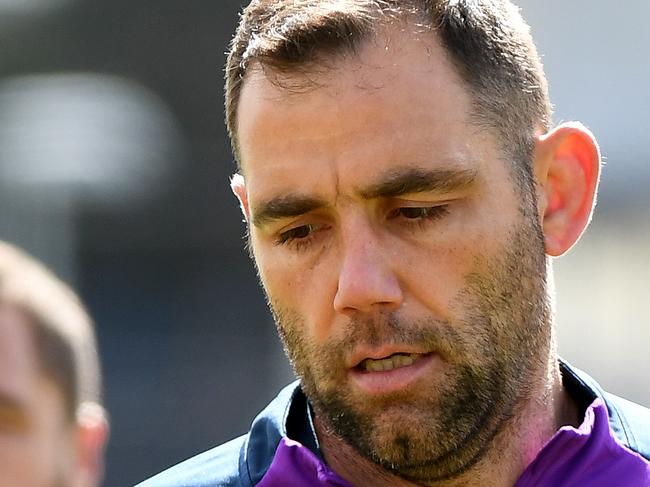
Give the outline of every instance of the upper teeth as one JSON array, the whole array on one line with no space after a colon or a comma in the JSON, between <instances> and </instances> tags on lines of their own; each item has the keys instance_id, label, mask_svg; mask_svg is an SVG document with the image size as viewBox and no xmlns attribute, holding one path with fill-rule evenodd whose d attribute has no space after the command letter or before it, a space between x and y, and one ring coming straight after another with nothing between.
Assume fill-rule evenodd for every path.
<instances>
[{"instance_id":1,"label":"upper teeth","mask_svg":"<svg viewBox=\"0 0 650 487\"><path fill-rule=\"evenodd\" d=\"M420 356L419 354L395 354L387 358L375 360L376 359L366 359L360 364L362 369L372 372L387 371L392 370L396 368L408 366L412 365Z\"/></svg>"}]
</instances>

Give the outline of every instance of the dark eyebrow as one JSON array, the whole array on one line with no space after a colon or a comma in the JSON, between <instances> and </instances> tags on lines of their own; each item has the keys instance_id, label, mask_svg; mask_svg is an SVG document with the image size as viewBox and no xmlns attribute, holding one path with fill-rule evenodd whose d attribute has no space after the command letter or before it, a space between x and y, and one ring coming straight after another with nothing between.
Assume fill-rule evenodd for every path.
<instances>
[{"instance_id":1,"label":"dark eyebrow","mask_svg":"<svg viewBox=\"0 0 650 487\"><path fill-rule=\"evenodd\" d=\"M276 220L297 216L307 213L316 209L326 206L325 201L317 198L309 197L298 194L287 194L261 203L254 206L252 213L253 216L252 221L254 225L258 227Z\"/></svg>"},{"instance_id":2,"label":"dark eyebrow","mask_svg":"<svg viewBox=\"0 0 650 487\"><path fill-rule=\"evenodd\" d=\"M397 197L405 194L431 192L444 193L461 190L473 185L477 178L476 170L466 169L436 169L406 168L389 171L379 182L359 191L362 197L368 199Z\"/></svg>"},{"instance_id":3,"label":"dark eyebrow","mask_svg":"<svg viewBox=\"0 0 650 487\"><path fill-rule=\"evenodd\" d=\"M467 169L433 169L408 168L404 169L394 169L389 172L379 182L357 191L364 199L389 198L412 193L434 192L443 193L460 190L471 186L476 181L476 171ZM258 227L280 219L293 217L302 215L319 208L327 207L327 202L321 199L307 196L296 193L290 193L263 202L254 206L252 210L252 223Z\"/></svg>"}]
</instances>

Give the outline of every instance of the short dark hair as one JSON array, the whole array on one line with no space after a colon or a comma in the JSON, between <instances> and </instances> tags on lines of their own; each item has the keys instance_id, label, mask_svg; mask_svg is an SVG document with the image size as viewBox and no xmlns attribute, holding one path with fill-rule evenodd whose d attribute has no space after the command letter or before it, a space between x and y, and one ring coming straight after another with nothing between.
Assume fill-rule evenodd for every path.
<instances>
[{"instance_id":1,"label":"short dark hair","mask_svg":"<svg viewBox=\"0 0 650 487\"><path fill-rule=\"evenodd\" d=\"M101 404L101 375L93 323L76 294L43 265L22 251L7 243L0 241L0 305L11 306L23 313L29 325L41 371L47 377L54 381L62 393L68 419L74 420L81 404L88 402Z\"/></svg>"},{"instance_id":2,"label":"short dark hair","mask_svg":"<svg viewBox=\"0 0 650 487\"><path fill-rule=\"evenodd\" d=\"M516 174L530 183L530 169L535 131L549 129L551 114L547 85L542 66L527 25L514 5L507 0L253 0L243 12L227 57L225 91L226 121L236 161L241 165L237 133L237 110L243 83L252 64L259 63L262 67L289 73L311 68L325 57L352 51L363 42L378 34L382 28L402 19L435 32L462 78L467 83L474 102L473 118L478 123L496 130L505 153L523 164L515 164Z\"/></svg>"}]
</instances>

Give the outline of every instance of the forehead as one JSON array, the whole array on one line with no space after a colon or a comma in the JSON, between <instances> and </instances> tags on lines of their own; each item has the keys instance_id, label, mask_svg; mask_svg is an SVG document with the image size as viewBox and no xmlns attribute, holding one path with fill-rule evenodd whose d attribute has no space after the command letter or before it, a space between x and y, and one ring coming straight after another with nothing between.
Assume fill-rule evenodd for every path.
<instances>
[{"instance_id":1,"label":"forehead","mask_svg":"<svg viewBox=\"0 0 650 487\"><path fill-rule=\"evenodd\" d=\"M238 136L242 167L250 199L261 194L288 190L288 186L308 187L330 182L339 187L357 187L370 177L369 169L380 173L402 165L428 166L432 164L461 166L453 169L472 169L480 160L486 134L471 122L472 101L469 91L433 33L396 28L367 42L355 54L344 54L332 60L321 70L307 68L307 72L290 74L271 72L258 69L249 72L243 86L238 109Z\"/></svg>"}]
</instances>

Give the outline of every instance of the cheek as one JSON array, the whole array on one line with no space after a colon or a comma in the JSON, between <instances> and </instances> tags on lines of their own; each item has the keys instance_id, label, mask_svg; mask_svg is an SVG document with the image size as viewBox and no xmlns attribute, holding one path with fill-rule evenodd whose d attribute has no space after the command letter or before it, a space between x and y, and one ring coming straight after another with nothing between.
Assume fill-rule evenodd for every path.
<instances>
[{"instance_id":1,"label":"cheek","mask_svg":"<svg viewBox=\"0 0 650 487\"><path fill-rule=\"evenodd\" d=\"M18 437L8 437L0 436L0 487L40 487L52 485L61 467L60 462L61 442L47 440L42 435L36 436L31 435Z\"/></svg>"},{"instance_id":2,"label":"cheek","mask_svg":"<svg viewBox=\"0 0 650 487\"><path fill-rule=\"evenodd\" d=\"M333 302L337 286L336 265L332 258L325 255L318 259L308 259L300 255L288 255L281 251L274 251L262 250L256 252L256 260L262 283L267 294L274 306L279 307L299 316L302 320L306 320L308 324L325 317L333 312Z\"/></svg>"},{"instance_id":3,"label":"cheek","mask_svg":"<svg viewBox=\"0 0 650 487\"><path fill-rule=\"evenodd\" d=\"M309 294L309 281L306 276L304 270L298 267L295 262L271 257L256 258L262 284L272 303L277 304L283 308L296 309L295 303L301 302L303 296Z\"/></svg>"},{"instance_id":4,"label":"cheek","mask_svg":"<svg viewBox=\"0 0 650 487\"><path fill-rule=\"evenodd\" d=\"M37 465L35 465L34 456L30 443L24 438L6 437L0 434L0 473L0 487L11 487L19 485L23 486L36 486L36 479L34 478L38 473Z\"/></svg>"},{"instance_id":5,"label":"cheek","mask_svg":"<svg viewBox=\"0 0 650 487\"><path fill-rule=\"evenodd\" d=\"M43 485L54 485L55 479L68 478L72 470L76 451L76 430L74 425L66 419L64 400L58 386L48 379L42 378L39 385L37 397L38 408L35 412L34 431L39 432L34 439L34 452L38 459L41 471L46 474L50 482Z\"/></svg>"},{"instance_id":6,"label":"cheek","mask_svg":"<svg viewBox=\"0 0 650 487\"><path fill-rule=\"evenodd\" d=\"M405 304L407 308L410 302L418 303L423 305L440 319L454 321L451 305L467 284L467 276L473 269L478 258L486 250L480 247L482 238L465 236L441 240L431 239L412 244L397 246L398 250L395 262L395 269L405 294Z\"/></svg>"}]
</instances>

